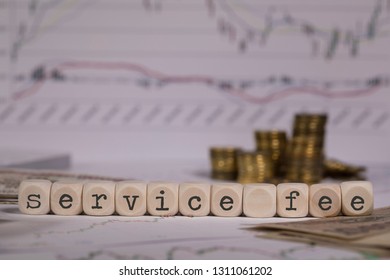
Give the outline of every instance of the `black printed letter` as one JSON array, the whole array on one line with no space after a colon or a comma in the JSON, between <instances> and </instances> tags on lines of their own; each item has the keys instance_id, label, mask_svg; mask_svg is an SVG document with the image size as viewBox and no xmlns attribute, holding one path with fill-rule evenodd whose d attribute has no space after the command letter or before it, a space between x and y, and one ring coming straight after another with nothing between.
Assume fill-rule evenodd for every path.
<instances>
[{"instance_id":1,"label":"black printed letter","mask_svg":"<svg viewBox=\"0 0 390 280\"><path fill-rule=\"evenodd\" d=\"M157 211L167 211L170 209L168 208L164 208L164 197L162 196L157 196L156 199L160 199L161 201L160 208L156 208ZM163 191L162 189L160 192L161 195L164 195L165 193L164 189Z\"/></svg>"},{"instance_id":2,"label":"black printed letter","mask_svg":"<svg viewBox=\"0 0 390 280\"><path fill-rule=\"evenodd\" d=\"M139 199L139 196L138 195L134 195L133 197L132 204L129 199L131 197L127 195L124 196L122 197L125 198L127 202L129 209L129 210L133 210L135 205L135 203L138 197Z\"/></svg>"},{"instance_id":3,"label":"black printed letter","mask_svg":"<svg viewBox=\"0 0 390 280\"><path fill-rule=\"evenodd\" d=\"M107 200L107 195L103 194L99 195L98 194L94 194L91 196L96 198L96 205L91 207L93 208L91 209L102 209L103 207L99 205L99 201L102 197L105 200Z\"/></svg>"},{"instance_id":4,"label":"black printed letter","mask_svg":"<svg viewBox=\"0 0 390 280\"><path fill-rule=\"evenodd\" d=\"M232 209L234 207L231 205L229 207L225 207L225 204L229 204L233 204L234 201L233 201L232 197L228 196L223 196L220 201L220 206L223 210L228 211Z\"/></svg>"},{"instance_id":5,"label":"black printed letter","mask_svg":"<svg viewBox=\"0 0 390 280\"><path fill-rule=\"evenodd\" d=\"M354 196L351 201L351 206L354 210L358 211L362 210L364 206L362 205L359 207L357 207L354 205L359 204L363 204L365 203L364 199L360 196Z\"/></svg>"},{"instance_id":6,"label":"black printed letter","mask_svg":"<svg viewBox=\"0 0 390 280\"><path fill-rule=\"evenodd\" d=\"M60 206L64 209L67 209L72 207L73 198L68 194L64 194L60 197L59 202ZM64 205L64 203L69 203L68 205Z\"/></svg>"},{"instance_id":7,"label":"black printed letter","mask_svg":"<svg viewBox=\"0 0 390 280\"><path fill-rule=\"evenodd\" d=\"M331 205L330 205L326 207L322 206L325 204L332 204L332 199L328 196L322 196L319 200L318 204L319 208L325 211L329 210L331 209Z\"/></svg>"},{"instance_id":8,"label":"black printed letter","mask_svg":"<svg viewBox=\"0 0 390 280\"><path fill-rule=\"evenodd\" d=\"M201 208L201 204L199 203L197 207L193 207L192 205L192 201L195 200L199 202L201 201L201 198L198 196L193 196L189 199L188 204L188 205L190 209L195 211L200 209Z\"/></svg>"},{"instance_id":9,"label":"black printed letter","mask_svg":"<svg viewBox=\"0 0 390 280\"><path fill-rule=\"evenodd\" d=\"M286 208L287 211L294 210L294 211L298 209L292 207L293 205L293 199L295 199L297 198L293 196L294 193L297 197L298 196L300 195L298 191L291 191L290 194L290 196L285 197L285 198L290 200L290 204L289 208Z\"/></svg>"},{"instance_id":10,"label":"black printed letter","mask_svg":"<svg viewBox=\"0 0 390 280\"><path fill-rule=\"evenodd\" d=\"M40 194L31 194L29 195L28 196L27 207L25 208L30 208L35 209L40 207L41 206L41 202L39 200L35 200L31 198L34 197L40 199ZM35 202L38 204L34 206L33 206L29 203L31 202Z\"/></svg>"}]
</instances>

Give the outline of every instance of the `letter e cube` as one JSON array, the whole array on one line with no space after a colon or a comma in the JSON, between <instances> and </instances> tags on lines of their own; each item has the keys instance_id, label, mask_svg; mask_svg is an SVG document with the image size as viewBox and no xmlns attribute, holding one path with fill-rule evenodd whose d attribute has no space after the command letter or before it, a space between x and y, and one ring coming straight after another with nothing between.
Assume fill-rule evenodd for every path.
<instances>
[{"instance_id":1,"label":"letter e cube","mask_svg":"<svg viewBox=\"0 0 390 280\"><path fill-rule=\"evenodd\" d=\"M373 210L373 188L371 183L367 181L350 181L341 183L342 205L342 211L344 215L351 216L370 215Z\"/></svg>"}]
</instances>

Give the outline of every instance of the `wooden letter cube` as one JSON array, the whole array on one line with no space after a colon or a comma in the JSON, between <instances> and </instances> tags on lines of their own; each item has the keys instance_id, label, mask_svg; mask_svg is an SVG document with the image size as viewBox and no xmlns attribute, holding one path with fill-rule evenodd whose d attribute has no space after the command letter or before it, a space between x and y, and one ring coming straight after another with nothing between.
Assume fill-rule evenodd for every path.
<instances>
[{"instance_id":1,"label":"wooden letter cube","mask_svg":"<svg viewBox=\"0 0 390 280\"><path fill-rule=\"evenodd\" d=\"M81 214L83 210L82 203L83 182L74 180L61 180L53 183L51 193L51 209L54 214L61 215L76 215Z\"/></svg>"},{"instance_id":2,"label":"wooden letter cube","mask_svg":"<svg viewBox=\"0 0 390 280\"><path fill-rule=\"evenodd\" d=\"M38 215L48 214L50 211L50 195L52 182L47 180L29 179L31 180L25 180L21 182L19 187L18 202L20 211L25 214Z\"/></svg>"},{"instance_id":3,"label":"wooden letter cube","mask_svg":"<svg viewBox=\"0 0 390 280\"><path fill-rule=\"evenodd\" d=\"M121 181L116 184L116 211L119 215L130 216L143 216L146 212L147 198L147 183L140 181Z\"/></svg>"},{"instance_id":4,"label":"wooden letter cube","mask_svg":"<svg viewBox=\"0 0 390 280\"><path fill-rule=\"evenodd\" d=\"M243 191L243 213L248 217L271 217L275 216L276 212L276 186L272 184L260 183L258 184L248 184L244 186Z\"/></svg>"},{"instance_id":5,"label":"wooden letter cube","mask_svg":"<svg viewBox=\"0 0 390 280\"><path fill-rule=\"evenodd\" d=\"M216 216L229 217L234 217L238 216L242 214L242 203L243 185L236 183L217 183L212 185L211 190L211 213Z\"/></svg>"},{"instance_id":6,"label":"wooden letter cube","mask_svg":"<svg viewBox=\"0 0 390 280\"><path fill-rule=\"evenodd\" d=\"M83 196L83 209L85 214L94 216L111 215L115 212L115 183L111 181L88 181L84 183Z\"/></svg>"},{"instance_id":7,"label":"wooden letter cube","mask_svg":"<svg viewBox=\"0 0 390 280\"><path fill-rule=\"evenodd\" d=\"M339 184L329 183L324 183L320 184L315 184L310 186L309 191L309 197L310 195L309 204L309 212L311 216L316 217L331 217L339 215L341 211L341 190Z\"/></svg>"},{"instance_id":8,"label":"wooden letter cube","mask_svg":"<svg viewBox=\"0 0 390 280\"><path fill-rule=\"evenodd\" d=\"M373 210L373 188L371 183L367 181L350 181L341 183L342 207L342 211L344 215L353 216L366 215L370 215Z\"/></svg>"},{"instance_id":9,"label":"wooden letter cube","mask_svg":"<svg viewBox=\"0 0 390 280\"><path fill-rule=\"evenodd\" d=\"M308 209L309 189L307 184L299 183L282 183L277 186L277 214L281 217L304 217L308 215Z\"/></svg>"},{"instance_id":10,"label":"wooden letter cube","mask_svg":"<svg viewBox=\"0 0 390 280\"><path fill-rule=\"evenodd\" d=\"M179 210L182 215L191 216L207 216L210 212L210 188L211 190L210 184L204 183L181 183L179 189Z\"/></svg>"},{"instance_id":11,"label":"wooden letter cube","mask_svg":"<svg viewBox=\"0 0 390 280\"><path fill-rule=\"evenodd\" d=\"M147 191L147 210L150 215L159 216L172 216L177 214L178 210L178 200L179 184L171 182L152 182L148 184Z\"/></svg>"}]
</instances>

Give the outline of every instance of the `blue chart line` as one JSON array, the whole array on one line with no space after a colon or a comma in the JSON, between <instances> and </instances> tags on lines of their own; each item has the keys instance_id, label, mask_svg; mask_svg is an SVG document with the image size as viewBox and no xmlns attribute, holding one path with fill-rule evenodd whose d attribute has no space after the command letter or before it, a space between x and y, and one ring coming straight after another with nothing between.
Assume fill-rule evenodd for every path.
<instances>
[{"instance_id":1,"label":"blue chart line","mask_svg":"<svg viewBox=\"0 0 390 280\"><path fill-rule=\"evenodd\" d=\"M297 33L310 40L307 41L311 44L313 55L318 55L319 51L319 46L324 46L324 53L323 55L325 59L332 59L340 48L346 48L351 57L356 57L359 53L362 42L373 41L384 37L388 37L388 30L383 30L390 25L389 1L378 1L362 25L356 23L356 29L343 29L343 27L336 27L330 30L326 30L304 19L298 18L285 11L273 11L272 9L263 15L255 14L250 7L245 6L244 2L236 5L247 14L254 18L261 23L261 27L253 25L232 6L229 1L221 0L217 2L221 8L227 15L227 19L221 18L219 21L219 29L222 34L226 34L232 39L238 41L239 48L243 53L250 44L265 45L272 35L277 34L279 31ZM214 2L209 1L209 9L215 9ZM237 38L237 33L241 29L244 35L240 38Z\"/></svg>"},{"instance_id":2,"label":"blue chart line","mask_svg":"<svg viewBox=\"0 0 390 280\"><path fill-rule=\"evenodd\" d=\"M55 7L64 0L55 0L43 3L37 10L37 3L33 1L30 4L29 8L31 13L35 13L32 21L30 24L22 23L19 28L19 32L17 35L17 39L13 43L11 54L11 59L16 59L17 55L19 52L22 46L26 44L35 38L37 34L42 21L45 17L46 12Z\"/></svg>"},{"instance_id":3,"label":"blue chart line","mask_svg":"<svg viewBox=\"0 0 390 280\"><path fill-rule=\"evenodd\" d=\"M389 39L390 31L386 28L390 27L390 2L386 0L380 0L375 3L364 18L355 24L356 28L348 28L341 26L336 26L329 30L307 20L296 16L287 9L276 9L273 4L264 12L259 12L253 9L245 1L207 0L203 9L210 11L210 23L216 22L216 32L231 39L229 43L236 44L240 52L246 52L249 47L254 46L260 48L266 45L272 36L288 34L299 34L310 46L312 57L322 56L326 60L334 59L338 52L344 49L349 53L350 58L355 58L360 55L363 43L383 39ZM73 0L54 0L37 4L38 2L32 1L28 8L31 15L31 20L25 20L20 22L15 30L17 30L10 54L13 60L17 59L23 47L35 40L40 36L59 27L80 15L85 11L106 8L110 11L129 9L133 10L134 6L127 5L115 5L115 3L103 2L100 7L98 1L85 0L77 3ZM167 11L174 11L175 7L163 2L156 2L160 13ZM150 9L151 1L141 0L137 9ZM182 11L191 11L191 7L184 7ZM252 19L256 19L257 24L253 24ZM152 16L145 13L145 17Z\"/></svg>"},{"instance_id":4,"label":"blue chart line","mask_svg":"<svg viewBox=\"0 0 390 280\"><path fill-rule=\"evenodd\" d=\"M33 41L46 32L57 27L62 24L75 18L89 6L94 2L90 0L84 0L74 8L75 0L53 0L48 2L44 2L38 6L36 1L31 1L29 7L29 11L33 16L31 22L26 21L21 23L17 28L18 32L11 48L10 55L12 60L16 60L22 48ZM52 18L51 22L44 24L45 19L54 12L52 11L60 13L56 18ZM68 1L70 5L66 5Z\"/></svg>"}]
</instances>

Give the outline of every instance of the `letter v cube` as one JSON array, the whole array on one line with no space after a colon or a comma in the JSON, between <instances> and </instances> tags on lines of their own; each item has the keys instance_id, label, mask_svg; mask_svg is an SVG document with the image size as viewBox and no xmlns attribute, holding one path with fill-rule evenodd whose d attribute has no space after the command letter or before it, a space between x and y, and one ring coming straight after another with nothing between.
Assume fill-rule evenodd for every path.
<instances>
[{"instance_id":1,"label":"letter v cube","mask_svg":"<svg viewBox=\"0 0 390 280\"><path fill-rule=\"evenodd\" d=\"M145 214L147 209L147 183L142 181L121 181L116 184L115 201L116 199L116 211L119 215L128 216L141 216Z\"/></svg>"}]
</instances>

